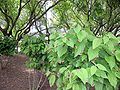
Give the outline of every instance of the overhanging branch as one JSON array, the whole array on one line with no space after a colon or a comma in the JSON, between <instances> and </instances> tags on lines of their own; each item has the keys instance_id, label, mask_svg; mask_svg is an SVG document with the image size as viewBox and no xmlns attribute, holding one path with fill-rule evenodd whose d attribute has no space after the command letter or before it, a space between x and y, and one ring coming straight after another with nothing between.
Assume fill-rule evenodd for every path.
<instances>
[{"instance_id":1,"label":"overhanging branch","mask_svg":"<svg viewBox=\"0 0 120 90\"><path fill-rule=\"evenodd\" d=\"M62 1L64 0L60 0L58 1L51 6L47 9L45 10L47 11L45 11L39 16L34 19L34 17L32 21L33 22L29 22L26 24L27 25L18 31L20 31L24 30L25 31L29 29L35 22L43 17L50 9L54 7L61 1Z\"/></svg>"}]
</instances>

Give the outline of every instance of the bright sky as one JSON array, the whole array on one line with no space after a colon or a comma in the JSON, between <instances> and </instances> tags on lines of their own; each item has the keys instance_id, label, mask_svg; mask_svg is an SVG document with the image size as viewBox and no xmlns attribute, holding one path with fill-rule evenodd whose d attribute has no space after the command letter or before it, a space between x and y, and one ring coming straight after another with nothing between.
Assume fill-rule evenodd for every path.
<instances>
[{"instance_id":1,"label":"bright sky","mask_svg":"<svg viewBox=\"0 0 120 90\"><path fill-rule=\"evenodd\" d=\"M48 23L48 26L50 26L52 22L51 21L52 17L53 19L52 14L51 9L46 13L47 17L48 21L47 19ZM49 0L46 4L46 9L50 7L52 4L51 0L50 2ZM32 27L32 31L31 29L30 33L34 33L38 31L34 28L36 27ZM45 26L42 26L43 29L45 29ZM42 32L45 33L45 31Z\"/></svg>"}]
</instances>

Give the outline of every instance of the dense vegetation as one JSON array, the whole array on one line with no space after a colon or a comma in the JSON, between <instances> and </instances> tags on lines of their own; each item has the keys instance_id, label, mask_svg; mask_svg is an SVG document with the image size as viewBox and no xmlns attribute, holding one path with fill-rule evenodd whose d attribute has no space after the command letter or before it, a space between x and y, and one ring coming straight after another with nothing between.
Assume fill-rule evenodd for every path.
<instances>
[{"instance_id":1,"label":"dense vegetation","mask_svg":"<svg viewBox=\"0 0 120 90\"><path fill-rule=\"evenodd\" d=\"M21 48L21 52L25 54L29 57L30 60L27 62L27 66L30 68L38 69L42 69L45 64L46 63L47 63L46 59L47 61L46 57L47 59L47 53L44 51L45 47L44 36L34 37L36 36L30 37L31 36L26 36L22 42L20 46Z\"/></svg>"},{"instance_id":2,"label":"dense vegetation","mask_svg":"<svg viewBox=\"0 0 120 90\"><path fill-rule=\"evenodd\" d=\"M88 26L90 26L90 30L96 35L102 35L105 31L110 32L112 32L115 36L119 36L120 26L120 1L118 0L65 0L65 1L60 3L60 4L55 7L56 16L56 20L55 25L56 25L63 28L69 29L76 24L78 24L83 27Z\"/></svg>"},{"instance_id":3,"label":"dense vegetation","mask_svg":"<svg viewBox=\"0 0 120 90\"><path fill-rule=\"evenodd\" d=\"M49 61L49 66L47 66L50 76L49 77L50 83L52 86L55 82L57 84L58 88L58 90L66 90L70 89L75 90L86 90L86 86L88 88L94 86L96 90L116 90L117 86L120 82L120 65L120 47L119 42L120 40L110 33L106 33L104 36L100 37L95 37L92 32L89 31L88 28L81 28L77 27L72 29L67 33L65 35L56 33L51 35L51 38L50 43L48 47L49 57L48 55Z\"/></svg>"},{"instance_id":4,"label":"dense vegetation","mask_svg":"<svg viewBox=\"0 0 120 90\"><path fill-rule=\"evenodd\" d=\"M15 48L20 47L22 53L26 54L29 58L26 64L29 68L33 68L41 71L45 73L49 80L50 85L52 86L56 83L58 90L88 90L92 87L95 87L95 90L117 90L120 83L120 0L0 0L0 55L13 55L15 52ZM48 18L50 14L51 18Z\"/></svg>"},{"instance_id":5,"label":"dense vegetation","mask_svg":"<svg viewBox=\"0 0 120 90\"><path fill-rule=\"evenodd\" d=\"M7 37L0 37L0 56L3 55L9 56L14 54L15 53L15 49L17 44L16 40L14 38L10 38L6 36Z\"/></svg>"}]
</instances>

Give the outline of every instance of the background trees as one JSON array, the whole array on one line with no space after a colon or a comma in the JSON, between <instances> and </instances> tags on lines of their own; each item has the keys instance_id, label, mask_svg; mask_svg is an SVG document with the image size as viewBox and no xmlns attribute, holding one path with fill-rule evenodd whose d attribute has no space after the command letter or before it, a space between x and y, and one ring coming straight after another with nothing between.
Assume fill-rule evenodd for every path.
<instances>
[{"instance_id":1,"label":"background trees","mask_svg":"<svg viewBox=\"0 0 120 90\"><path fill-rule=\"evenodd\" d=\"M5 0L1 0L0 7L0 16L1 14L0 19L1 24L0 26L0 30L3 34L5 36L9 36L14 37L19 41L23 36L24 35L30 32L31 28L31 27L35 26L35 27L41 34L41 30L40 32L39 28L42 22L43 26L45 24L43 20L45 20L45 15L47 12L48 11L55 6L60 2L60 0L53 2L52 1L52 0L51 1L51 3L53 3L50 7L46 8L45 9L46 5L46 2L47 4L48 0Z\"/></svg>"},{"instance_id":2,"label":"background trees","mask_svg":"<svg viewBox=\"0 0 120 90\"><path fill-rule=\"evenodd\" d=\"M109 0L65 0L65 1L61 3L56 7L55 8L55 16L57 24L58 25L63 28L67 28L68 29L76 23L83 27L88 26L89 26L91 31L96 35L100 35L104 33L105 32L112 32L115 36L119 36L120 28L120 1L118 0L113 0L115 1Z\"/></svg>"},{"instance_id":3,"label":"background trees","mask_svg":"<svg viewBox=\"0 0 120 90\"><path fill-rule=\"evenodd\" d=\"M48 35L49 37L50 31L48 30L55 30L51 27L53 27L57 29L62 29L66 30L71 28L71 27L76 25L78 24L82 27L84 27L89 26L90 30L96 35L101 35L105 32L112 32L115 36L119 36L120 28L120 21L119 23L120 17L120 1L118 0L113 0L115 1L109 0L56 0L58 1L50 0L5 0L1 0L0 7L0 21L1 25L0 26L0 30L3 34L5 36L10 36L14 37L19 41L25 34L29 33L32 28L33 31L33 28L37 30L38 32L36 33L43 33L40 31L45 30L47 36ZM49 23L47 17L47 12L51 9L52 9L51 13L52 13L51 23L52 24L48 25ZM48 4L53 3L50 5ZM44 29L43 27L44 25Z\"/></svg>"}]
</instances>

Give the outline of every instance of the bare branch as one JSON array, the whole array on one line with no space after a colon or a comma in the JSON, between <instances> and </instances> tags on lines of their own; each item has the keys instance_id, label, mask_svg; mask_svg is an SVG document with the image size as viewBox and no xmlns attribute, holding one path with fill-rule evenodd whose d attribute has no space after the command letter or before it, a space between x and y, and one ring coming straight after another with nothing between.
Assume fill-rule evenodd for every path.
<instances>
[{"instance_id":1,"label":"bare branch","mask_svg":"<svg viewBox=\"0 0 120 90\"><path fill-rule=\"evenodd\" d=\"M12 30L14 27L20 15L22 10L30 1L31 0L28 0L22 7L22 0L20 0L19 9L18 10L18 14L15 19L9 32L9 35L12 35Z\"/></svg>"},{"instance_id":2,"label":"bare branch","mask_svg":"<svg viewBox=\"0 0 120 90\"><path fill-rule=\"evenodd\" d=\"M20 15L22 8L22 0L20 0L19 9L18 10L18 14L15 19L9 32L9 35L12 35L12 30L14 27Z\"/></svg>"},{"instance_id":3,"label":"bare branch","mask_svg":"<svg viewBox=\"0 0 120 90\"><path fill-rule=\"evenodd\" d=\"M12 24L13 24L13 18L6 13L0 8L0 11L10 19Z\"/></svg>"},{"instance_id":4,"label":"bare branch","mask_svg":"<svg viewBox=\"0 0 120 90\"><path fill-rule=\"evenodd\" d=\"M31 0L29 0L20 8L24 8Z\"/></svg>"},{"instance_id":5,"label":"bare branch","mask_svg":"<svg viewBox=\"0 0 120 90\"><path fill-rule=\"evenodd\" d=\"M92 5L92 0L89 0L88 5L88 22L90 17L91 13Z\"/></svg>"},{"instance_id":6,"label":"bare branch","mask_svg":"<svg viewBox=\"0 0 120 90\"><path fill-rule=\"evenodd\" d=\"M32 22L27 24L26 26L19 30L21 31L25 29L26 30L30 28L35 22L43 17L49 10L55 6L61 1L63 0L60 0L58 1L47 9L46 10L46 11L42 13L39 17L35 18ZM29 26L28 27L28 25L29 25Z\"/></svg>"},{"instance_id":7,"label":"bare branch","mask_svg":"<svg viewBox=\"0 0 120 90\"><path fill-rule=\"evenodd\" d=\"M82 22L82 24L84 27L85 25L80 18L79 16L78 18L78 14L77 16L75 12L72 8L72 10L75 16L81 23L80 22L80 26Z\"/></svg>"}]
</instances>

